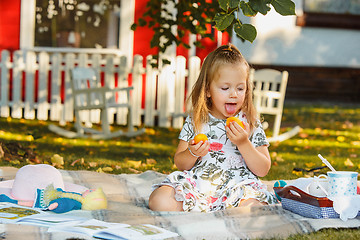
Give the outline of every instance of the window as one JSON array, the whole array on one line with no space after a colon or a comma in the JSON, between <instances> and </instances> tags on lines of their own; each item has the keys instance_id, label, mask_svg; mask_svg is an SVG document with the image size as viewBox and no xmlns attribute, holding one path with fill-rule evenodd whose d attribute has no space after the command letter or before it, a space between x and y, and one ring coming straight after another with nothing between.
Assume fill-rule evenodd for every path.
<instances>
[{"instance_id":1,"label":"window","mask_svg":"<svg viewBox=\"0 0 360 240\"><path fill-rule=\"evenodd\" d=\"M339 28L356 29L360 29L360 0L303 0L303 8L304 12L302 16L297 16L297 25L299 26L322 27Z\"/></svg>"},{"instance_id":2,"label":"window","mask_svg":"<svg viewBox=\"0 0 360 240\"><path fill-rule=\"evenodd\" d=\"M35 46L40 47L64 47L87 48L117 48L119 45L120 0L36 0L35 33Z\"/></svg>"},{"instance_id":3,"label":"window","mask_svg":"<svg viewBox=\"0 0 360 240\"><path fill-rule=\"evenodd\" d=\"M134 35L130 28L134 21L135 7L135 0L27 0L21 1L21 14L20 49L29 49L37 51L60 52L91 52L114 53L128 55L131 60L133 45L133 41Z\"/></svg>"}]
</instances>

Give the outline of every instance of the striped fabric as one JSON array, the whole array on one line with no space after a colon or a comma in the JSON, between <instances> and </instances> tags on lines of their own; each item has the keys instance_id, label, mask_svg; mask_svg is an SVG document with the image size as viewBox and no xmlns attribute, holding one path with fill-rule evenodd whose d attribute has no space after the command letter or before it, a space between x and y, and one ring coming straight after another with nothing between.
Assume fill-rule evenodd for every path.
<instances>
[{"instance_id":1,"label":"striped fabric","mask_svg":"<svg viewBox=\"0 0 360 240\"><path fill-rule=\"evenodd\" d=\"M102 188L108 199L108 210L88 211L78 210L67 213L72 215L98 219L109 222L115 222L131 224L152 224L180 234L176 239L242 239L280 237L286 237L293 234L303 234L313 232L323 228L360 228L360 217L343 222L339 219L319 219L307 218L284 209L280 204L271 206L255 207L250 209L242 208L234 208L216 212L206 213L195 213L153 212L147 207L148 197L151 192L151 184L162 182L164 175L153 171L148 171L141 174L122 174L118 175L85 171L69 171L61 170L65 182L72 182L90 188ZM48 240L63 240L75 237L82 239L93 239L85 236L67 233L48 233L47 228L27 225L0 224L0 234L4 239L33 240L37 239ZM4 180L13 179L17 170L16 168L2 167ZM299 213L307 211L316 211L312 208L308 209L306 205ZM273 182L262 181L271 189ZM319 213L320 217L324 213Z\"/></svg>"}]
</instances>

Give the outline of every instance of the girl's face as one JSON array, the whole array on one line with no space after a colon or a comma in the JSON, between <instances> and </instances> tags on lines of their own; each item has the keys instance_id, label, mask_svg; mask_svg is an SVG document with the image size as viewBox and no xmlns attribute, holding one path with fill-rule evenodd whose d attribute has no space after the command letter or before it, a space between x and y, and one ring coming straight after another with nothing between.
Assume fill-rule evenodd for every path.
<instances>
[{"instance_id":1,"label":"girl's face","mask_svg":"<svg viewBox=\"0 0 360 240\"><path fill-rule=\"evenodd\" d=\"M210 113L215 117L219 119L225 119L229 117L234 116L239 112L243 104L245 98L246 88L247 73L247 69L245 64L233 64L229 65L224 65L220 66L217 73L214 78L210 84L209 90L206 96L211 98L212 105L211 106Z\"/></svg>"}]
</instances>

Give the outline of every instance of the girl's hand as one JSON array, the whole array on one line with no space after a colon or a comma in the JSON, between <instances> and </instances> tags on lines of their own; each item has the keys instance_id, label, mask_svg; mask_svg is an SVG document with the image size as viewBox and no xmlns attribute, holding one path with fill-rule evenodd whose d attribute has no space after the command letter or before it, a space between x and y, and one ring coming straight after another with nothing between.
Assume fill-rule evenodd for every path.
<instances>
[{"instance_id":1,"label":"girl's hand","mask_svg":"<svg viewBox=\"0 0 360 240\"><path fill-rule=\"evenodd\" d=\"M248 123L247 122L243 122L245 129L242 128L239 124L234 121L229 124L229 128L228 126L225 126L226 132L229 139L232 143L238 146L239 145L246 141L248 139L250 132L250 127Z\"/></svg>"},{"instance_id":2,"label":"girl's hand","mask_svg":"<svg viewBox=\"0 0 360 240\"><path fill-rule=\"evenodd\" d=\"M206 142L201 141L196 144L194 140L190 140L188 146L192 153L197 156L199 157L203 157L204 156L208 153L210 146L210 144L208 140L204 141Z\"/></svg>"}]
</instances>

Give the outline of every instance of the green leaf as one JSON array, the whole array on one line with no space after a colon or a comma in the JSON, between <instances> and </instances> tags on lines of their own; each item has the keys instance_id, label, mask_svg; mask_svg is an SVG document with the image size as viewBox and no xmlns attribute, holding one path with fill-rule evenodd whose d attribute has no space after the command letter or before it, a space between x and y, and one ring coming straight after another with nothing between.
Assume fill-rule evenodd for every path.
<instances>
[{"instance_id":1,"label":"green leaf","mask_svg":"<svg viewBox=\"0 0 360 240\"><path fill-rule=\"evenodd\" d=\"M136 22L135 24L134 22L131 26L131 30L134 31L136 30L137 26Z\"/></svg>"},{"instance_id":2,"label":"green leaf","mask_svg":"<svg viewBox=\"0 0 360 240\"><path fill-rule=\"evenodd\" d=\"M249 17L254 16L258 13L257 12L253 10L249 4L249 3L242 1L240 3L240 7L244 15Z\"/></svg>"},{"instance_id":3,"label":"green leaf","mask_svg":"<svg viewBox=\"0 0 360 240\"><path fill-rule=\"evenodd\" d=\"M246 40L247 40L252 43L255 39L257 34L255 27L250 24L240 24L238 21L234 26L234 30L238 37L242 38Z\"/></svg>"},{"instance_id":4,"label":"green leaf","mask_svg":"<svg viewBox=\"0 0 360 240\"><path fill-rule=\"evenodd\" d=\"M264 15L266 15L269 10L270 12L271 8L270 9L269 5L271 1L271 0L249 0L249 4L254 11L259 12Z\"/></svg>"},{"instance_id":5,"label":"green leaf","mask_svg":"<svg viewBox=\"0 0 360 240\"><path fill-rule=\"evenodd\" d=\"M227 11L229 4L229 0L218 0L220 6L223 10Z\"/></svg>"},{"instance_id":6,"label":"green leaf","mask_svg":"<svg viewBox=\"0 0 360 240\"><path fill-rule=\"evenodd\" d=\"M277 12L282 15L284 16L289 15L295 15L295 3L290 0L273 0L271 4L272 4L276 11Z\"/></svg>"},{"instance_id":7,"label":"green leaf","mask_svg":"<svg viewBox=\"0 0 360 240\"><path fill-rule=\"evenodd\" d=\"M215 27L220 31L226 30L225 29L229 26L230 26L233 21L235 17L233 13L227 14L221 13L217 13L214 18L215 23L216 23Z\"/></svg>"},{"instance_id":8,"label":"green leaf","mask_svg":"<svg viewBox=\"0 0 360 240\"><path fill-rule=\"evenodd\" d=\"M167 59L162 59L163 66L164 65L166 65L172 63Z\"/></svg>"},{"instance_id":9,"label":"green leaf","mask_svg":"<svg viewBox=\"0 0 360 240\"><path fill-rule=\"evenodd\" d=\"M147 22L143 19L141 18L137 21L139 21L139 26L143 27L144 26L145 26Z\"/></svg>"},{"instance_id":10,"label":"green leaf","mask_svg":"<svg viewBox=\"0 0 360 240\"><path fill-rule=\"evenodd\" d=\"M229 7L232 8L237 8L239 6L240 0L229 0Z\"/></svg>"},{"instance_id":11,"label":"green leaf","mask_svg":"<svg viewBox=\"0 0 360 240\"><path fill-rule=\"evenodd\" d=\"M229 7L230 8L237 8L239 6L240 0L218 0L220 6L223 10L227 11Z\"/></svg>"}]
</instances>

